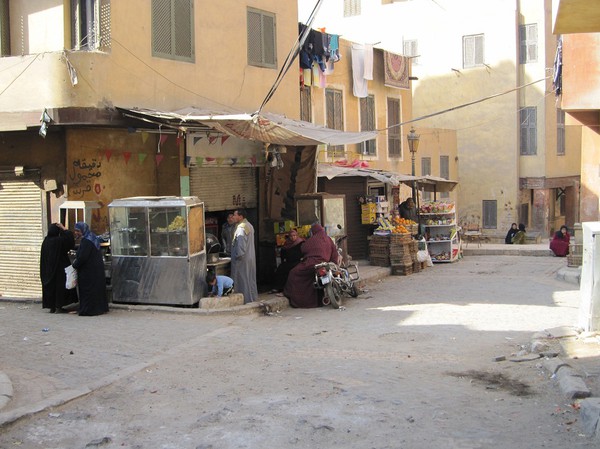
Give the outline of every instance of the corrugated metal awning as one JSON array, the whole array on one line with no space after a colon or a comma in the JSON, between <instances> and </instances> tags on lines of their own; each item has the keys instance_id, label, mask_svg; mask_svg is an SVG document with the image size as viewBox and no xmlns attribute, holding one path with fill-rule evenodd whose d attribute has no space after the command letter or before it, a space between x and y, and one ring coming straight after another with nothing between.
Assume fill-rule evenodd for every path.
<instances>
[{"instance_id":1,"label":"corrugated metal awning","mask_svg":"<svg viewBox=\"0 0 600 449\"><path fill-rule=\"evenodd\" d=\"M421 176L415 176L396 173L388 171L366 168L350 167L328 164L318 164L318 176L331 179L337 176L357 176L370 177L391 185L396 186L402 183L411 186L415 181L421 190L434 192L451 192L459 182L437 177L431 175Z\"/></svg>"},{"instance_id":2,"label":"corrugated metal awning","mask_svg":"<svg viewBox=\"0 0 600 449\"><path fill-rule=\"evenodd\" d=\"M325 144L332 145L354 144L374 139L378 136L376 131L362 132L348 132L336 130L270 113L253 114L216 112L191 108L170 112L133 108L134 109L118 108L125 116L156 124L164 125L187 132L198 132L216 130L224 134L244 139L281 145L302 146Z\"/></svg>"}]
</instances>

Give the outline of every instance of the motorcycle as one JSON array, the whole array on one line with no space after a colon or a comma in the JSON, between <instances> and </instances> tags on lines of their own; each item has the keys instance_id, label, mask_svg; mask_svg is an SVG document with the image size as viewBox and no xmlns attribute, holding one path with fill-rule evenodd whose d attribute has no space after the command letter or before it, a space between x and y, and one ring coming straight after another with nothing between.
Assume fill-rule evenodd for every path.
<instances>
[{"instance_id":1,"label":"motorcycle","mask_svg":"<svg viewBox=\"0 0 600 449\"><path fill-rule=\"evenodd\" d=\"M357 297L359 293L356 282L359 278L358 264L349 262L347 257L343 257L341 245L346 236L335 240L339 255L338 264L331 262L323 262L315 265L315 280L314 285L316 289L324 290L322 302L325 306L330 305L334 308L339 309L342 305L342 297L345 293L352 297Z\"/></svg>"}]
</instances>

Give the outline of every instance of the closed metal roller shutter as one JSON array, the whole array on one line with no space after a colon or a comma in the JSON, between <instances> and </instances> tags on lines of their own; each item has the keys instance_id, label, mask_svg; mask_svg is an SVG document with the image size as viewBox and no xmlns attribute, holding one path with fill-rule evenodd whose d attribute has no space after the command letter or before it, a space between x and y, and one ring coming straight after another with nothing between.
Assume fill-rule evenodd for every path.
<instances>
[{"instance_id":1,"label":"closed metal roller shutter","mask_svg":"<svg viewBox=\"0 0 600 449\"><path fill-rule=\"evenodd\" d=\"M43 214L42 191L37 183L38 179L8 177L0 174L0 295L9 298L41 298L41 285L39 275L39 265L41 245L44 237L42 228Z\"/></svg>"},{"instance_id":2,"label":"closed metal roller shutter","mask_svg":"<svg viewBox=\"0 0 600 449\"><path fill-rule=\"evenodd\" d=\"M214 211L231 210L240 207L251 209L257 207L257 192L256 169L251 167L234 168L224 167L190 167L190 194L197 197L204 202L206 211Z\"/></svg>"}]
</instances>

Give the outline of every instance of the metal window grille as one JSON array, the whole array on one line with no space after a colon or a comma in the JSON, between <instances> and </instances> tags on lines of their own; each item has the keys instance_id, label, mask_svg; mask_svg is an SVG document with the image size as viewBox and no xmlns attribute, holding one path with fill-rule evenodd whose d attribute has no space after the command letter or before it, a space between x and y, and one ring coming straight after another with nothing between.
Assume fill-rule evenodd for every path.
<instances>
[{"instance_id":1,"label":"metal window grille","mask_svg":"<svg viewBox=\"0 0 600 449\"><path fill-rule=\"evenodd\" d=\"M153 56L189 62L194 62L194 21L193 0L152 0L152 52Z\"/></svg>"},{"instance_id":2,"label":"metal window grille","mask_svg":"<svg viewBox=\"0 0 600 449\"><path fill-rule=\"evenodd\" d=\"M376 129L375 122L375 101L373 95L370 95L365 98L360 98L360 113L361 131L373 131ZM376 138L362 143L361 144L361 154L372 156L376 155Z\"/></svg>"},{"instance_id":3,"label":"metal window grille","mask_svg":"<svg viewBox=\"0 0 600 449\"><path fill-rule=\"evenodd\" d=\"M395 98L387 98L388 140L388 157L398 158L402 158L402 150L400 133L401 129L400 125L400 100Z\"/></svg>"},{"instance_id":4,"label":"metal window grille","mask_svg":"<svg viewBox=\"0 0 600 449\"><path fill-rule=\"evenodd\" d=\"M520 53L519 54L520 63L523 64L531 62L537 62L538 56L537 39L538 41L537 32L537 24L528 24L519 26Z\"/></svg>"},{"instance_id":5,"label":"metal window grille","mask_svg":"<svg viewBox=\"0 0 600 449\"><path fill-rule=\"evenodd\" d=\"M422 157L421 160L421 176L431 175L431 158L429 157ZM429 201L433 198L432 197L431 192L425 191L423 191L422 195L424 200Z\"/></svg>"},{"instance_id":6,"label":"metal window grille","mask_svg":"<svg viewBox=\"0 0 600 449\"><path fill-rule=\"evenodd\" d=\"M356 16L361 14L361 0L344 0L344 14L343 12L344 17Z\"/></svg>"},{"instance_id":7,"label":"metal window grille","mask_svg":"<svg viewBox=\"0 0 600 449\"><path fill-rule=\"evenodd\" d=\"M565 112L561 109L557 109L557 155L561 156L565 155L566 144L565 135Z\"/></svg>"},{"instance_id":8,"label":"metal window grille","mask_svg":"<svg viewBox=\"0 0 600 449\"><path fill-rule=\"evenodd\" d=\"M328 128L339 130L344 130L343 111L343 94L341 90L331 89L326 89L325 93L326 97L326 124ZM344 145L333 145L328 147L327 152L328 157L340 157L344 155L345 148Z\"/></svg>"},{"instance_id":9,"label":"metal window grille","mask_svg":"<svg viewBox=\"0 0 600 449\"><path fill-rule=\"evenodd\" d=\"M419 58L415 56L419 55L418 54L418 41L416 40L405 40L403 43L403 48L404 56L413 57L411 58L412 64L418 64Z\"/></svg>"},{"instance_id":10,"label":"metal window grille","mask_svg":"<svg viewBox=\"0 0 600 449\"><path fill-rule=\"evenodd\" d=\"M497 200L482 200L483 216L483 221L482 225L484 229L497 229Z\"/></svg>"},{"instance_id":11,"label":"metal window grille","mask_svg":"<svg viewBox=\"0 0 600 449\"><path fill-rule=\"evenodd\" d=\"M484 34L480 34L476 35L463 36L463 68L468 68L484 65Z\"/></svg>"},{"instance_id":12,"label":"metal window grille","mask_svg":"<svg viewBox=\"0 0 600 449\"><path fill-rule=\"evenodd\" d=\"M520 110L520 155L537 155L537 107L525 107Z\"/></svg>"},{"instance_id":13,"label":"metal window grille","mask_svg":"<svg viewBox=\"0 0 600 449\"><path fill-rule=\"evenodd\" d=\"M300 91L300 117L302 121L312 122L312 92L310 86L304 86Z\"/></svg>"},{"instance_id":14,"label":"metal window grille","mask_svg":"<svg viewBox=\"0 0 600 449\"><path fill-rule=\"evenodd\" d=\"M248 64L259 67L276 68L277 64L276 53L276 22L274 14L267 12L249 8L247 14L247 50Z\"/></svg>"}]
</instances>

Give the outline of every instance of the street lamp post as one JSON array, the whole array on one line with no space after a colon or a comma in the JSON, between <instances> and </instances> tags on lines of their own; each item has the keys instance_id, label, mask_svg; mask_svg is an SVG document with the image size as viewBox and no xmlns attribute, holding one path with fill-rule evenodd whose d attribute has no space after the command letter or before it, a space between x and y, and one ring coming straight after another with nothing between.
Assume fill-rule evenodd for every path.
<instances>
[{"instance_id":1,"label":"street lamp post","mask_svg":"<svg viewBox=\"0 0 600 449\"><path fill-rule=\"evenodd\" d=\"M416 176L415 169L415 159L419 144L420 135L416 133L412 126L411 129L407 136L409 150L411 154L412 166L412 171L411 173L413 177ZM412 196L415 201L417 201L416 194L416 181L413 180L412 187Z\"/></svg>"}]
</instances>

